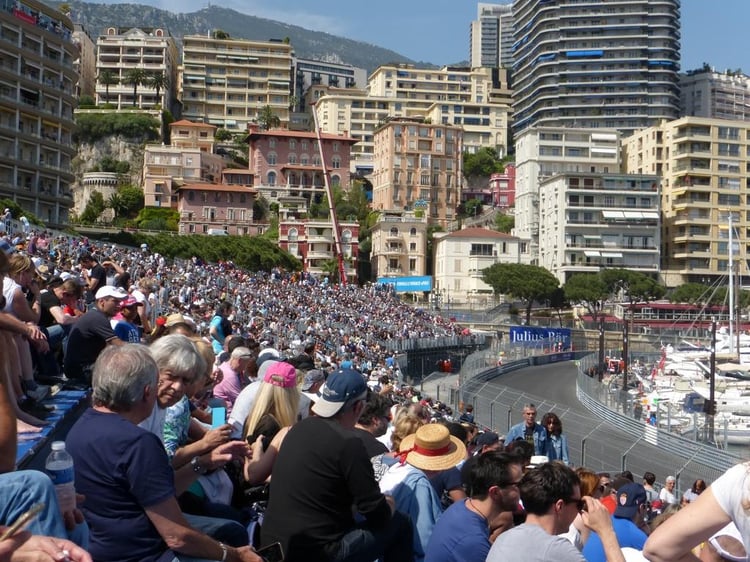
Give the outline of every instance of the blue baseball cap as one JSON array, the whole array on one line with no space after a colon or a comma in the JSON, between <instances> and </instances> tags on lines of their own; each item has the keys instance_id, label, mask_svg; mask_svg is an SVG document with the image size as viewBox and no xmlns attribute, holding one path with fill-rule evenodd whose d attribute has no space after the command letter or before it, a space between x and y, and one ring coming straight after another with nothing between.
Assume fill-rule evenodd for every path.
<instances>
[{"instance_id":1,"label":"blue baseball cap","mask_svg":"<svg viewBox=\"0 0 750 562\"><path fill-rule=\"evenodd\" d=\"M320 389L318 393L319 398L312 407L312 411L320 417L328 418L333 416L338 413L347 401L361 396L365 398L368 388L363 377L358 371L351 369L339 369L328 376L325 383Z\"/></svg>"}]
</instances>

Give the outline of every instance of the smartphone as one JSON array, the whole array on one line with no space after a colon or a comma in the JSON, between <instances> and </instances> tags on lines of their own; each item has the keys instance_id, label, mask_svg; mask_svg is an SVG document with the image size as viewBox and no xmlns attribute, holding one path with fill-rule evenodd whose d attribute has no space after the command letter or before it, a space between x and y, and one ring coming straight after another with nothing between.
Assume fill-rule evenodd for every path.
<instances>
[{"instance_id":1,"label":"smartphone","mask_svg":"<svg viewBox=\"0 0 750 562\"><path fill-rule=\"evenodd\" d=\"M44 503L38 503L31 507L28 511L23 514L10 526L0 535L0 542L11 537L24 528L44 509L45 505Z\"/></svg>"},{"instance_id":2,"label":"smartphone","mask_svg":"<svg viewBox=\"0 0 750 562\"><path fill-rule=\"evenodd\" d=\"M277 542L260 549L256 551L256 554L262 558L266 562L283 562L284 559L282 547L280 542Z\"/></svg>"},{"instance_id":3,"label":"smartphone","mask_svg":"<svg viewBox=\"0 0 750 562\"><path fill-rule=\"evenodd\" d=\"M215 407L211 409L212 417L212 428L214 429L222 426L226 424L226 407Z\"/></svg>"}]
</instances>

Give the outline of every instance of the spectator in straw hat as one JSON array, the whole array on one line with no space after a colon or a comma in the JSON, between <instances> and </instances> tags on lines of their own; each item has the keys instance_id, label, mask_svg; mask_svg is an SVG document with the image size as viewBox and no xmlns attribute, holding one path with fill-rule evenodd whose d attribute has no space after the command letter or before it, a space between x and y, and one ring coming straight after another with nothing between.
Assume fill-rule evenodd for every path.
<instances>
[{"instance_id":1,"label":"spectator in straw hat","mask_svg":"<svg viewBox=\"0 0 750 562\"><path fill-rule=\"evenodd\" d=\"M436 522L442 513L440 500L430 482L429 477L437 473L454 467L466 457L466 448L463 442L451 435L447 427L443 424L431 423L418 428L415 433L404 438L401 443L398 456L401 462L390 467L380 480L380 487L382 492L393 496L398 511L409 515L414 526L413 547L415 560L420 561L424 559L427 546Z\"/></svg>"}]
</instances>

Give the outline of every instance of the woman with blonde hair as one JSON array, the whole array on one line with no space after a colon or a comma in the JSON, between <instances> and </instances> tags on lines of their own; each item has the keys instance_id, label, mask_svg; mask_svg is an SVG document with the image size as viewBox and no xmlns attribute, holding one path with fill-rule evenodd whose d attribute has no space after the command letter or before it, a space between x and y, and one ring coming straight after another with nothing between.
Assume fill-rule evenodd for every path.
<instances>
[{"instance_id":1,"label":"woman with blonde hair","mask_svg":"<svg viewBox=\"0 0 750 562\"><path fill-rule=\"evenodd\" d=\"M245 460L244 473L245 480L251 484L260 484L269 477L279 449L288 430L298 419L299 402L301 394L297 385L297 371L290 363L278 361L268 367L261 382L251 411L244 424L243 435L253 449L252 459Z\"/></svg>"}]
</instances>

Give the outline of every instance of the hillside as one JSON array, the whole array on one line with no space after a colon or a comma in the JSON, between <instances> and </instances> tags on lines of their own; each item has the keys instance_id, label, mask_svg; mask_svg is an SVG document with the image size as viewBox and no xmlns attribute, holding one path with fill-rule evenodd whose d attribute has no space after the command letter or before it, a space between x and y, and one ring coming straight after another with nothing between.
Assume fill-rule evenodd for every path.
<instances>
[{"instance_id":1,"label":"hillside","mask_svg":"<svg viewBox=\"0 0 750 562\"><path fill-rule=\"evenodd\" d=\"M229 33L231 37L257 40L282 39L289 37L298 57L346 63L372 71L380 65L395 62L415 62L395 52L373 45L321 32L308 30L291 24L260 18L213 5L193 13L177 14L142 4L101 4L81 2L66 2L72 9L72 20L84 25L94 40L106 26L114 25L121 27L166 27L178 41L185 35L209 33L214 30L219 29ZM61 2L47 2L58 8ZM425 63L414 63L423 66L435 66Z\"/></svg>"}]
</instances>

